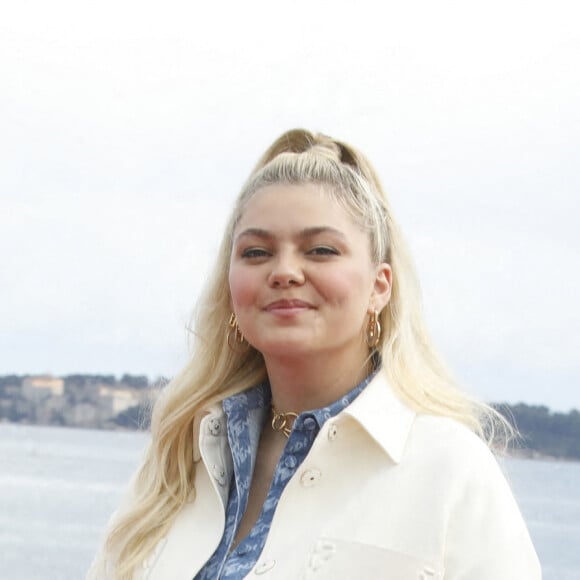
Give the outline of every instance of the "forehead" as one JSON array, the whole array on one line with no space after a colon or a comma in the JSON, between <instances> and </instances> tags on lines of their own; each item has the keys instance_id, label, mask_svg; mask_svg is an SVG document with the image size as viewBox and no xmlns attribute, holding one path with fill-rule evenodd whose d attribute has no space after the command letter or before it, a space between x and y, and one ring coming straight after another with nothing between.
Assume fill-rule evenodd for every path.
<instances>
[{"instance_id":1,"label":"forehead","mask_svg":"<svg viewBox=\"0 0 580 580\"><path fill-rule=\"evenodd\" d=\"M323 225L330 226L348 233L354 229L363 232L353 218L329 192L324 185L309 183L300 185L282 184L271 185L257 190L244 207L236 227L236 232L249 227L267 227L275 229L285 229L292 226L301 228L316 227Z\"/></svg>"}]
</instances>

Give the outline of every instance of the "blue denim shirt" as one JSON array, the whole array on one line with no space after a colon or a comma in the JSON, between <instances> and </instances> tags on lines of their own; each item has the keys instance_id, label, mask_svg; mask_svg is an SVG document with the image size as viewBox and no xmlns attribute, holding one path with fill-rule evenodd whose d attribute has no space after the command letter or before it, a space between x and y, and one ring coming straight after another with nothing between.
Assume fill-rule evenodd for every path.
<instances>
[{"instance_id":1,"label":"blue denim shirt","mask_svg":"<svg viewBox=\"0 0 580 580\"><path fill-rule=\"evenodd\" d=\"M255 464L261 429L270 416L271 395L268 383L261 384L249 390L225 399L223 405L227 420L227 431L229 444L232 451L234 470L226 513L225 527L221 542L215 552L193 580L238 580L244 578L257 562L265 543L277 504L286 485L307 455L318 433L325 422L351 404L374 376L375 371L343 397L326 407L300 414L295 421L290 436L277 465L269 491L257 521L247 536L231 551L231 547L248 502L249 491Z\"/></svg>"}]
</instances>

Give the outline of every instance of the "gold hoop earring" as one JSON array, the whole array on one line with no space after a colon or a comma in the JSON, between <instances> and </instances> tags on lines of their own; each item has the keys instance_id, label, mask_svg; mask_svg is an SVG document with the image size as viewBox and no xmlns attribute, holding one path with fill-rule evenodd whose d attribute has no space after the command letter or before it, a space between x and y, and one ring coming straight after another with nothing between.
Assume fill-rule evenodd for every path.
<instances>
[{"instance_id":1,"label":"gold hoop earring","mask_svg":"<svg viewBox=\"0 0 580 580\"><path fill-rule=\"evenodd\" d=\"M374 311L370 313L370 316L365 338L367 343L369 347L373 348L377 346L379 342L381 334L381 326L378 318L379 314L375 309Z\"/></svg>"},{"instance_id":2,"label":"gold hoop earring","mask_svg":"<svg viewBox=\"0 0 580 580\"><path fill-rule=\"evenodd\" d=\"M227 333L227 345L233 352L241 354L246 352L249 350L250 346L240 330L238 325L235 313L232 313L228 323L229 329Z\"/></svg>"}]
</instances>

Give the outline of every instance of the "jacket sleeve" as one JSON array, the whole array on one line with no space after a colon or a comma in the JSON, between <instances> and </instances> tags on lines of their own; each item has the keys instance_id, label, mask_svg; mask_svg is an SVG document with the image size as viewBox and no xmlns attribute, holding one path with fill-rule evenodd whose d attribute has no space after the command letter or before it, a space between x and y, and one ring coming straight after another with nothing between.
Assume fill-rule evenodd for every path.
<instances>
[{"instance_id":1,"label":"jacket sleeve","mask_svg":"<svg viewBox=\"0 0 580 580\"><path fill-rule=\"evenodd\" d=\"M445 548L445 580L541 580L541 567L525 524L509 485L495 458L483 443L467 460L467 465L457 483L450 512Z\"/></svg>"}]
</instances>

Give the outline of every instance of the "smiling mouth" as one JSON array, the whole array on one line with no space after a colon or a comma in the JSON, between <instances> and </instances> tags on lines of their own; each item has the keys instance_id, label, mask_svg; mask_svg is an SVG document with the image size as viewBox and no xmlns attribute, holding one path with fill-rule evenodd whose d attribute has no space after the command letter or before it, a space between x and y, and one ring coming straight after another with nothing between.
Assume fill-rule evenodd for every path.
<instances>
[{"instance_id":1,"label":"smiling mouth","mask_svg":"<svg viewBox=\"0 0 580 580\"><path fill-rule=\"evenodd\" d=\"M279 300L269 304L265 310L269 312L284 314L289 314L311 309L314 307L310 304L300 300Z\"/></svg>"}]
</instances>

